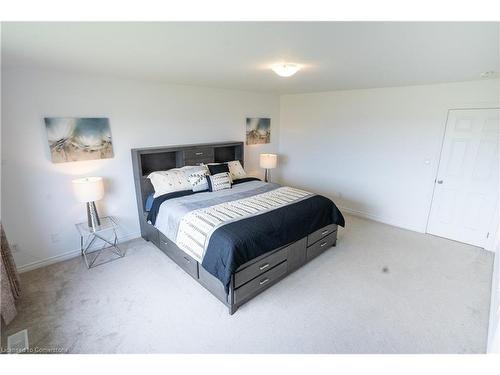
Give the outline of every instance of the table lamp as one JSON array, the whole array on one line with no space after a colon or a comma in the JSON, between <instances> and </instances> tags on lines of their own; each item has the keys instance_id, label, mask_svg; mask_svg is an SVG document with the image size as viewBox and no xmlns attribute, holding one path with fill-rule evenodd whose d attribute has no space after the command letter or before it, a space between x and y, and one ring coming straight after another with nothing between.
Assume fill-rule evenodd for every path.
<instances>
[{"instance_id":1,"label":"table lamp","mask_svg":"<svg viewBox=\"0 0 500 375\"><path fill-rule=\"evenodd\" d=\"M261 168L265 168L265 182L269 182L270 178L270 174L268 170L276 168L277 164L277 155L275 154L260 154L260 166Z\"/></svg>"},{"instance_id":2,"label":"table lamp","mask_svg":"<svg viewBox=\"0 0 500 375\"><path fill-rule=\"evenodd\" d=\"M100 221L97 210L95 205L95 201L102 199L104 195L103 179L100 177L86 177L73 180L72 182L75 195L78 201L82 203L86 203L88 223L89 228L95 229L100 226Z\"/></svg>"}]
</instances>

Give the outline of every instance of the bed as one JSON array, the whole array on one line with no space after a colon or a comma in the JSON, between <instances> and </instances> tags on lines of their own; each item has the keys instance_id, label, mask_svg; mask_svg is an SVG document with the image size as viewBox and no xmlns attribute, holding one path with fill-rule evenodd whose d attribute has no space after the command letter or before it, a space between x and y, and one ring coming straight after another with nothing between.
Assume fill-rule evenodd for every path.
<instances>
[{"instance_id":1,"label":"bed","mask_svg":"<svg viewBox=\"0 0 500 375\"><path fill-rule=\"evenodd\" d=\"M234 180L231 188L218 191L182 191L160 195L152 200L153 186L147 176L156 171L164 171L192 165L238 161L244 165L244 142L222 142L216 143L132 149L132 159L137 202L142 237L154 244L186 272L228 307L230 315L234 313L239 307L328 249L336 245L338 225L344 226L344 218L333 202L328 198L299 189L263 182L256 178L246 177Z\"/></svg>"}]
</instances>

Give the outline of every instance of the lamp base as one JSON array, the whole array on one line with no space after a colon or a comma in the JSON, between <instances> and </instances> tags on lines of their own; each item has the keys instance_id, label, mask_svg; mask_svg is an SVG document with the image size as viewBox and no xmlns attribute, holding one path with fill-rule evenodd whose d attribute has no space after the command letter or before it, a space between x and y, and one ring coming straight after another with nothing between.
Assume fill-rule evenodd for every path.
<instances>
[{"instance_id":1,"label":"lamp base","mask_svg":"<svg viewBox=\"0 0 500 375\"><path fill-rule=\"evenodd\" d=\"M265 182L270 182L270 174L269 169L266 168L265 171Z\"/></svg>"},{"instance_id":2,"label":"lamp base","mask_svg":"<svg viewBox=\"0 0 500 375\"><path fill-rule=\"evenodd\" d=\"M87 212L88 224L89 228L95 229L101 225L98 213L95 204L95 202L87 202L86 204Z\"/></svg>"}]
</instances>

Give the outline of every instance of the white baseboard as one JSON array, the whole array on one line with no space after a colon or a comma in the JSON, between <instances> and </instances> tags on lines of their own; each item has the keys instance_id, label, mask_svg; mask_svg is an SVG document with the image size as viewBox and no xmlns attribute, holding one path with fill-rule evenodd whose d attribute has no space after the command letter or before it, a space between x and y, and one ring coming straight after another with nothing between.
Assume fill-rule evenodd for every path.
<instances>
[{"instance_id":1,"label":"white baseboard","mask_svg":"<svg viewBox=\"0 0 500 375\"><path fill-rule=\"evenodd\" d=\"M421 233L425 233L425 231L420 228L409 226L405 226L400 223L384 217L363 211L355 210L350 208L344 207L338 207L341 211L351 215L372 220L386 224L396 227L413 231Z\"/></svg>"},{"instance_id":2,"label":"white baseboard","mask_svg":"<svg viewBox=\"0 0 500 375\"><path fill-rule=\"evenodd\" d=\"M369 213L348 208L339 206L338 208L343 212L359 217L379 222L390 225L396 227L421 233L427 233L426 231L416 227L407 226L401 225L401 224L383 217ZM489 251L495 253L495 248L484 247L484 250Z\"/></svg>"},{"instance_id":3,"label":"white baseboard","mask_svg":"<svg viewBox=\"0 0 500 375\"><path fill-rule=\"evenodd\" d=\"M49 265L73 258L81 255L81 251L78 247L78 249L36 261L17 267L18 272L21 273L29 271ZM141 233L132 233L118 237L118 243L125 242L137 238L141 237ZM93 246L90 250L97 250L100 246Z\"/></svg>"}]
</instances>

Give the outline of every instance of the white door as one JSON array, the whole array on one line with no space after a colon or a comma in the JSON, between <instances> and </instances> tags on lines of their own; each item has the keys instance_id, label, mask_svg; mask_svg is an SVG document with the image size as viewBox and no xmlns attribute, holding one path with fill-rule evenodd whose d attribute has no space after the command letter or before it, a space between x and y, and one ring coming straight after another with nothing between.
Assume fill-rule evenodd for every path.
<instances>
[{"instance_id":1,"label":"white door","mask_svg":"<svg viewBox=\"0 0 500 375\"><path fill-rule=\"evenodd\" d=\"M445 134L427 229L428 233L481 247L485 245L495 212L497 202L499 198L499 163L500 109L475 109L471 110L449 110Z\"/></svg>"}]
</instances>

